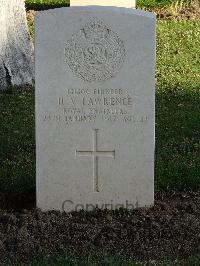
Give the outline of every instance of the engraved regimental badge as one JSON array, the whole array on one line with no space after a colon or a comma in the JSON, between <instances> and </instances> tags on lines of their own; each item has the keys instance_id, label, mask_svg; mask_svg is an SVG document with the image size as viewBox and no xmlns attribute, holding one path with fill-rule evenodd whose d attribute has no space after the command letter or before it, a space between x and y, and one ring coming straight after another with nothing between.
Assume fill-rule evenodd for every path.
<instances>
[{"instance_id":1,"label":"engraved regimental badge","mask_svg":"<svg viewBox=\"0 0 200 266\"><path fill-rule=\"evenodd\" d=\"M103 22L96 18L92 18L86 25L73 35L71 39L67 41L65 48L65 58L66 62L76 77L83 79L85 81L91 82L104 81L110 78L115 76L119 71L123 64L125 57L125 49L124 45L122 41L115 32L106 26Z\"/></svg>"}]
</instances>

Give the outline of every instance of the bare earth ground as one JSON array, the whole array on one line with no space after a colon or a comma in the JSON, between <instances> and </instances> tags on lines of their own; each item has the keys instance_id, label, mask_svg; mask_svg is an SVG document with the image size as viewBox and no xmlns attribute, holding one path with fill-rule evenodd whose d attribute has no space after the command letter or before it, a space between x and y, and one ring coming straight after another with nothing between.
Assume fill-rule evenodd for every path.
<instances>
[{"instance_id":1,"label":"bare earth ground","mask_svg":"<svg viewBox=\"0 0 200 266\"><path fill-rule=\"evenodd\" d=\"M91 213L82 212L69 214L53 211L44 213L37 209L8 212L5 210L0 210L0 263L9 258L12 262L20 258L20 261L26 262L34 256L44 255L48 257L52 257L65 248L69 248L83 252L100 251L104 250L111 253L131 256L140 260L145 260L154 259L159 261L165 258L185 258L191 255L195 255L200 254L200 192L163 193L157 192L155 206L149 209L142 209L129 212L123 210L110 212L97 210Z\"/></svg>"},{"instance_id":2,"label":"bare earth ground","mask_svg":"<svg viewBox=\"0 0 200 266\"><path fill-rule=\"evenodd\" d=\"M189 6L187 6L173 5L167 8L166 8L155 10L156 15L157 13L157 18L159 19L182 20L199 20L200 18L200 2L196 1L196 2Z\"/></svg>"}]
</instances>

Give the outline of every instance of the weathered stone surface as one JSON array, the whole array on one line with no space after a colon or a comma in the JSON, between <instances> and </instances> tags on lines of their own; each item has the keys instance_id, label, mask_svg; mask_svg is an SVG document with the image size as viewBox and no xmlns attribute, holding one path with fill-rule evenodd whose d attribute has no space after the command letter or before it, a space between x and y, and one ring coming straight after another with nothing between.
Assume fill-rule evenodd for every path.
<instances>
[{"instance_id":1,"label":"weathered stone surface","mask_svg":"<svg viewBox=\"0 0 200 266\"><path fill-rule=\"evenodd\" d=\"M135 6L135 0L70 0L70 6L88 6L92 5L103 6L112 6L119 7L134 8Z\"/></svg>"},{"instance_id":2,"label":"weathered stone surface","mask_svg":"<svg viewBox=\"0 0 200 266\"><path fill-rule=\"evenodd\" d=\"M27 23L26 18L25 5L23 0L0 0L0 90L4 90L11 86L29 85L33 85L34 78L33 55L33 46L29 35Z\"/></svg>"},{"instance_id":3,"label":"weathered stone surface","mask_svg":"<svg viewBox=\"0 0 200 266\"><path fill-rule=\"evenodd\" d=\"M88 210L94 207L114 209L121 207L129 208L152 205L154 200L154 104L155 40L155 14L132 9L103 7L72 7L42 12L36 18L36 131L37 153L37 205L43 210L52 209L70 211L84 208Z\"/></svg>"}]
</instances>

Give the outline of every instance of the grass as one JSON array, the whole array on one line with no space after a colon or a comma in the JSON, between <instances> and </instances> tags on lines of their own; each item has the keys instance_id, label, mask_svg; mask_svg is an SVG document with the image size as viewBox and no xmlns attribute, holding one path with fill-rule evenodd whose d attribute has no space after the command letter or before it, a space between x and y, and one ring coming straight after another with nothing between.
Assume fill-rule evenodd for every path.
<instances>
[{"instance_id":1,"label":"grass","mask_svg":"<svg viewBox=\"0 0 200 266\"><path fill-rule=\"evenodd\" d=\"M178 5L190 4L195 0L136 0L137 6L139 8L150 8L148 9L161 8L168 7L175 4L176 3Z\"/></svg>"},{"instance_id":2,"label":"grass","mask_svg":"<svg viewBox=\"0 0 200 266\"><path fill-rule=\"evenodd\" d=\"M28 10L44 10L52 8L57 8L62 7L69 6L70 0L25 0L26 8Z\"/></svg>"},{"instance_id":3,"label":"grass","mask_svg":"<svg viewBox=\"0 0 200 266\"><path fill-rule=\"evenodd\" d=\"M176 1L172 0L136 0L137 7L142 8L156 8L160 7L158 8L169 6L174 2Z\"/></svg>"},{"instance_id":4,"label":"grass","mask_svg":"<svg viewBox=\"0 0 200 266\"><path fill-rule=\"evenodd\" d=\"M69 6L70 2L70 0L25 0L27 10L42 10L52 8L57 8L62 7ZM168 7L175 4L182 5L188 4L189 6L193 1L197 1L195 0L136 0L136 4L138 8L143 8L152 9L159 8Z\"/></svg>"},{"instance_id":5,"label":"grass","mask_svg":"<svg viewBox=\"0 0 200 266\"><path fill-rule=\"evenodd\" d=\"M93 252L87 253L83 251L85 253L80 255L80 253L73 251L67 250L67 251L58 255L53 259L48 259L47 257L41 258L34 258L28 265L35 266L96 266L100 265L109 266L115 265L116 266L168 266L181 266L186 265L195 266L199 266L200 262L200 256L192 256L186 259L180 259L178 258L173 260L167 259L163 261L157 262L154 260L140 262L131 257L127 257L122 255L110 254L103 252ZM6 265L9 266L14 265L8 262ZM15 264L17 266L23 265L19 262L19 264Z\"/></svg>"},{"instance_id":6,"label":"grass","mask_svg":"<svg viewBox=\"0 0 200 266\"><path fill-rule=\"evenodd\" d=\"M9 94L0 94L1 107L0 118L1 129L0 134L0 143L1 141L0 150L0 191L10 191L17 192L28 190L35 186L35 140L34 117L34 95L32 91L24 91L26 92L16 91Z\"/></svg>"},{"instance_id":7,"label":"grass","mask_svg":"<svg viewBox=\"0 0 200 266\"><path fill-rule=\"evenodd\" d=\"M200 139L199 135L200 125L200 107L199 103L200 97L200 63L198 55L198 51L200 44L198 29L200 22L193 22L159 21L157 29L157 82L156 105L156 161L155 166L156 182L157 188L168 189L198 189L200 186Z\"/></svg>"},{"instance_id":8,"label":"grass","mask_svg":"<svg viewBox=\"0 0 200 266\"><path fill-rule=\"evenodd\" d=\"M200 103L200 60L199 58L200 36L198 29L200 28L200 21L158 21L157 28L157 79L156 102L156 149L155 172L155 185L157 190L195 190L200 189ZM21 193L35 188L35 132L34 109L34 92L30 90L25 90L21 91L14 89L6 93L0 93L0 123L1 127L0 134L0 192ZM144 265L146 264L137 262L132 258L125 258L118 255L110 255L86 254L83 256L72 252L66 252L65 254L58 256L51 262L46 258L38 258L33 261L31 265L134 265ZM44 9L68 5L65 0L56 1L52 0L41 1L27 0L26 3L28 9ZM173 262L169 260L159 263L152 261L145 265L187 265L195 266L200 265L200 256L195 256L185 260L177 260ZM170 5L171 1L138 0L138 5L149 8L157 6ZM33 23L29 20L29 26L33 35Z\"/></svg>"},{"instance_id":9,"label":"grass","mask_svg":"<svg viewBox=\"0 0 200 266\"><path fill-rule=\"evenodd\" d=\"M156 189L189 190L196 190L200 188L200 138L199 134L200 130L200 106L199 102L200 98L200 64L198 56L199 52L200 40L198 29L200 26L200 21L183 21L179 22L173 21L159 21L157 27L157 80L156 103L156 149L155 172L155 183ZM11 93L1 94L0 121L1 126L0 137L1 146L0 147L0 191L8 191L21 192L35 187L35 170L34 103L34 92L29 90L23 92L15 90Z\"/></svg>"}]
</instances>

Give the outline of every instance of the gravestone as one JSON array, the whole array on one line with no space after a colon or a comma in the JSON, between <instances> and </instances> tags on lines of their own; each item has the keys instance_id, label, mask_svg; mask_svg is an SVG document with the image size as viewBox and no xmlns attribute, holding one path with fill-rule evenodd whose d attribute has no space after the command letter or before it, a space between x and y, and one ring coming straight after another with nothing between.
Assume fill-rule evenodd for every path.
<instances>
[{"instance_id":1,"label":"gravestone","mask_svg":"<svg viewBox=\"0 0 200 266\"><path fill-rule=\"evenodd\" d=\"M134 8L135 6L135 0L102 0L70 0L70 6L88 6L92 5L101 6L112 6L119 7Z\"/></svg>"},{"instance_id":2,"label":"gravestone","mask_svg":"<svg viewBox=\"0 0 200 266\"><path fill-rule=\"evenodd\" d=\"M154 201L154 121L155 55L155 14L130 8L100 7L92 7L76 7L64 8L41 12L36 16L35 27L36 38L35 43L36 69L36 144L37 206L43 210L53 210L74 211L82 209L91 210L96 207L104 209L133 208L152 205Z\"/></svg>"}]
</instances>

